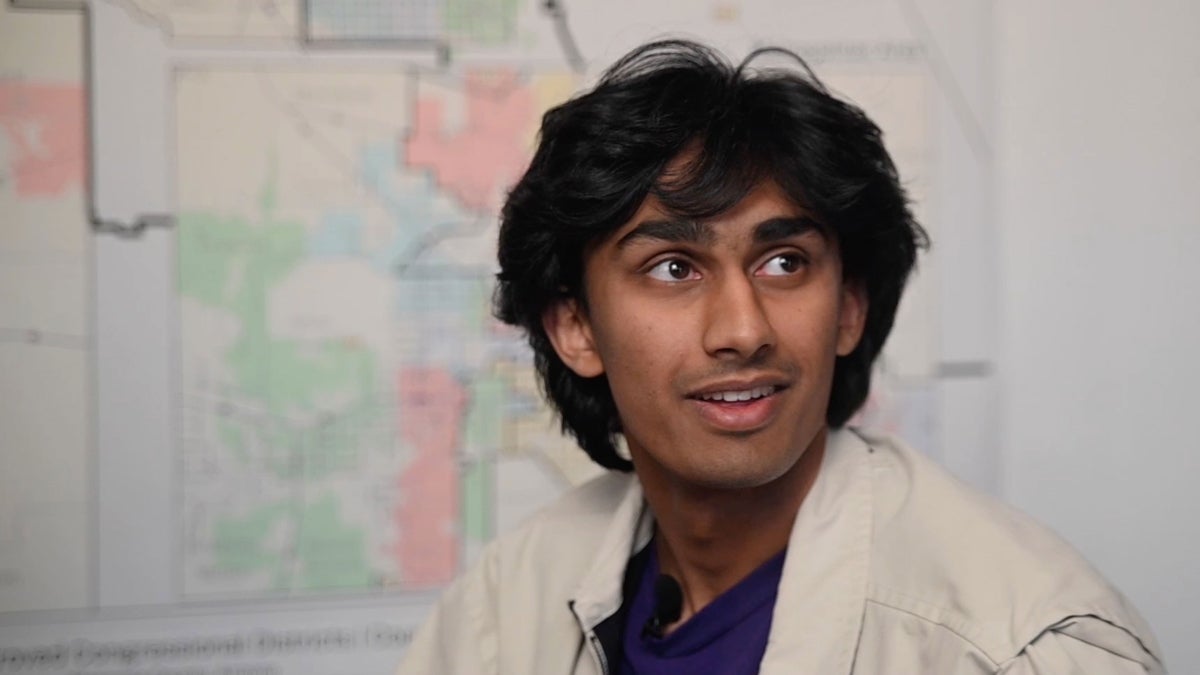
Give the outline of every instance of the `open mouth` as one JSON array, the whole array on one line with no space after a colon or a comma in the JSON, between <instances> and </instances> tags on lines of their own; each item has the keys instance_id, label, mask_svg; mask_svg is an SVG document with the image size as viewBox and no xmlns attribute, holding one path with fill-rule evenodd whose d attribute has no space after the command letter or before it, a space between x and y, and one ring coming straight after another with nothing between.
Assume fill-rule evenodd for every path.
<instances>
[{"instance_id":1,"label":"open mouth","mask_svg":"<svg viewBox=\"0 0 1200 675\"><path fill-rule=\"evenodd\" d=\"M722 432L744 433L763 428L777 415L783 400L779 395L787 386L778 384L769 384L742 388L722 389L695 394L691 397L698 413L713 428Z\"/></svg>"},{"instance_id":2,"label":"open mouth","mask_svg":"<svg viewBox=\"0 0 1200 675\"><path fill-rule=\"evenodd\" d=\"M696 397L700 400L709 402L726 403L738 403L751 401L767 397L779 390L779 387L770 385L741 390L736 390L713 392L701 394Z\"/></svg>"}]
</instances>

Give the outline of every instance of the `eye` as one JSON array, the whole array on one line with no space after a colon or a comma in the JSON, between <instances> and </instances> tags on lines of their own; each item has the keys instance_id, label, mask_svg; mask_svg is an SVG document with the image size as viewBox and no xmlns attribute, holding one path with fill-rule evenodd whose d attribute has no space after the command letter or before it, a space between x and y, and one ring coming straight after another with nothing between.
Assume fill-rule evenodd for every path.
<instances>
[{"instance_id":1,"label":"eye","mask_svg":"<svg viewBox=\"0 0 1200 675\"><path fill-rule=\"evenodd\" d=\"M684 260L676 258L672 258L663 261L653 266L647 273L651 278L661 281L670 282L684 281L696 277L695 269L691 264Z\"/></svg>"},{"instance_id":2,"label":"eye","mask_svg":"<svg viewBox=\"0 0 1200 675\"><path fill-rule=\"evenodd\" d=\"M773 256L759 269L759 273L764 276L786 276L795 274L801 271L806 261L800 254L794 253L787 253Z\"/></svg>"}]
</instances>

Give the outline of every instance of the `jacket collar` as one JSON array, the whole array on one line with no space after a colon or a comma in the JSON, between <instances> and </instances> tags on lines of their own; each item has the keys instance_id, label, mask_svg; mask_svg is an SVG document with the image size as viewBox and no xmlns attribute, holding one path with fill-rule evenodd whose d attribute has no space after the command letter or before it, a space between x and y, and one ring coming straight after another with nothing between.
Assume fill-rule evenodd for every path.
<instances>
[{"instance_id":1,"label":"jacket collar","mask_svg":"<svg viewBox=\"0 0 1200 675\"><path fill-rule=\"evenodd\" d=\"M761 675L803 672L845 674L851 671L862 622L868 581L873 505L867 444L852 431L830 430L820 472L794 523L774 611L771 632L760 669ZM632 476L601 540L596 558L579 585L570 602L583 631L588 632L621 609L624 573L630 558L652 539L653 519L646 505L640 483Z\"/></svg>"},{"instance_id":2,"label":"jacket collar","mask_svg":"<svg viewBox=\"0 0 1200 675\"><path fill-rule=\"evenodd\" d=\"M570 604L583 630L589 633L601 622L618 611L623 601L623 586L625 571L630 559L650 541L653 531L653 519L646 504L640 482L630 473L625 492L612 515L607 529L603 534L596 558L584 576L572 597Z\"/></svg>"}]
</instances>

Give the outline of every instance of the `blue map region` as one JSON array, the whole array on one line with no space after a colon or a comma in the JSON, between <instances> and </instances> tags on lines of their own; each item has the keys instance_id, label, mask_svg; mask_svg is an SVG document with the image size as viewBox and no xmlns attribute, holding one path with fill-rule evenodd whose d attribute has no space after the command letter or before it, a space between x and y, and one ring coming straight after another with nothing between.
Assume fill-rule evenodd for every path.
<instances>
[{"instance_id":1,"label":"blue map region","mask_svg":"<svg viewBox=\"0 0 1200 675\"><path fill-rule=\"evenodd\" d=\"M438 0L307 0L307 28L309 36L329 38L377 40L434 40L441 34L441 14Z\"/></svg>"},{"instance_id":2,"label":"blue map region","mask_svg":"<svg viewBox=\"0 0 1200 675\"><path fill-rule=\"evenodd\" d=\"M362 254L362 241L363 220L360 213L345 211L334 211L323 214L319 228L309 239L309 254L315 258L356 256Z\"/></svg>"},{"instance_id":3,"label":"blue map region","mask_svg":"<svg viewBox=\"0 0 1200 675\"><path fill-rule=\"evenodd\" d=\"M367 145L363 150L361 158L361 178L365 188L372 192L376 202L382 205L394 226L392 238L388 245L373 254L375 264L394 273L400 273L416 262L430 245L436 242L440 231L450 231L474 218L460 209L449 199L439 199L438 188L432 176L425 172L400 176L404 172L398 163L396 145L390 141Z\"/></svg>"},{"instance_id":4,"label":"blue map region","mask_svg":"<svg viewBox=\"0 0 1200 675\"><path fill-rule=\"evenodd\" d=\"M404 322L418 321L420 325L414 340L406 345L404 358L413 362L432 363L460 370L466 365L472 369L489 360L481 350L488 350L494 340L487 335L487 327L490 321L491 284L489 278L464 276L459 278L404 279L400 281L396 298L396 310Z\"/></svg>"},{"instance_id":5,"label":"blue map region","mask_svg":"<svg viewBox=\"0 0 1200 675\"><path fill-rule=\"evenodd\" d=\"M499 345L486 336L490 319L491 276L487 264L445 260L433 250L442 237L461 233L463 225L477 222L478 216L464 212L455 200L441 194L430 172L408 170L395 142L387 139L360 147L358 180L371 195L371 203L383 211L388 237L384 243L366 241L367 214L342 204L323 213L318 226L308 238L305 247L313 258L357 257L395 280L393 312L401 323L419 322L420 328L403 341L403 361L438 364L463 370L463 354L480 354L480 348L490 351Z\"/></svg>"}]
</instances>

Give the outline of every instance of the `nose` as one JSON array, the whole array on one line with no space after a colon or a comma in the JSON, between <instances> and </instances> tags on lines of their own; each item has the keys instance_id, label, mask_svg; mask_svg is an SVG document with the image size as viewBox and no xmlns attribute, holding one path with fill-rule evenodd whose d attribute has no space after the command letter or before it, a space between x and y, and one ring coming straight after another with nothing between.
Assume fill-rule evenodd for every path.
<instances>
[{"instance_id":1,"label":"nose","mask_svg":"<svg viewBox=\"0 0 1200 675\"><path fill-rule=\"evenodd\" d=\"M708 300L707 319L703 339L706 352L716 357L727 358L737 357L749 360L775 347L776 336L759 294L751 279L742 274L725 275L714 287Z\"/></svg>"}]
</instances>

